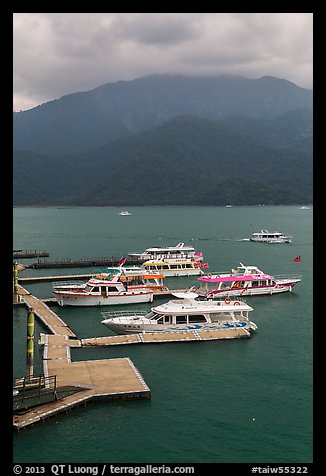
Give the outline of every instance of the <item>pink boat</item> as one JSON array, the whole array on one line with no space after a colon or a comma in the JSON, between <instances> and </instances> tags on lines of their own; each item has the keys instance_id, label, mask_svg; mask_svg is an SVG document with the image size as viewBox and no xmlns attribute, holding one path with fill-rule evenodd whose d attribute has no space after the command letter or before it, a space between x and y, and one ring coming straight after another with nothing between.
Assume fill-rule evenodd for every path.
<instances>
[{"instance_id":1,"label":"pink boat","mask_svg":"<svg viewBox=\"0 0 326 476\"><path fill-rule=\"evenodd\" d=\"M200 285L194 290L198 295L210 298L219 298L235 296L244 296L272 294L276 294L284 292L291 291L296 284L301 281L301 275L272 276L265 273L255 266L245 266L240 261L240 266L231 270L229 273L209 273L198 278Z\"/></svg>"}]
</instances>

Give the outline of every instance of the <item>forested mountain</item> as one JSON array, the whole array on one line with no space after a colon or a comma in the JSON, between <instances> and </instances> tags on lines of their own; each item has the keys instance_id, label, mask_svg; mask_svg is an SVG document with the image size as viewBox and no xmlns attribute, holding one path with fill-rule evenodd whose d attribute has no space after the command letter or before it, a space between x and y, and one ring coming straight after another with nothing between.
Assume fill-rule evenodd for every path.
<instances>
[{"instance_id":1,"label":"forested mountain","mask_svg":"<svg viewBox=\"0 0 326 476\"><path fill-rule=\"evenodd\" d=\"M171 119L149 130L115 140L105 146L84 153L55 157L28 151L15 151L14 156L14 205L203 205L248 204L279 204L306 203L312 201L312 163L310 115L298 110L273 120L263 120L234 117L223 120L211 120L189 115ZM294 126L298 115L303 122L299 128ZM305 141L305 148L298 145L300 141Z\"/></svg>"},{"instance_id":2,"label":"forested mountain","mask_svg":"<svg viewBox=\"0 0 326 476\"><path fill-rule=\"evenodd\" d=\"M76 93L51 101L29 110L15 113L13 118L14 132L14 148L54 156L90 151L105 145L118 138L126 137L159 125L175 117L182 115L195 115L203 118L215 120L241 115L251 120L272 120L292 111L312 109L312 91L301 88L286 80L268 76L257 79L251 79L235 76L201 77L173 76L160 75L141 78L131 81L121 81L104 85L90 91ZM248 131L251 124L248 120ZM257 123L253 122L255 128Z\"/></svg>"}]
</instances>

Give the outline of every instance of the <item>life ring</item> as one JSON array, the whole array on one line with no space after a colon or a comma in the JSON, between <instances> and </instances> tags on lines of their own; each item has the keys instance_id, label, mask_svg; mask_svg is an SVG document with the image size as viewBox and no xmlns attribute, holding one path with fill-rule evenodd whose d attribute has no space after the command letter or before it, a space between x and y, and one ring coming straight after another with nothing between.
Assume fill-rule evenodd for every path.
<instances>
[{"instance_id":1,"label":"life ring","mask_svg":"<svg viewBox=\"0 0 326 476\"><path fill-rule=\"evenodd\" d=\"M210 273L207 275L209 279L212 277L212 274Z\"/></svg>"},{"instance_id":2,"label":"life ring","mask_svg":"<svg viewBox=\"0 0 326 476\"><path fill-rule=\"evenodd\" d=\"M241 304L240 301L236 301L235 300L234 305L240 305Z\"/></svg>"},{"instance_id":3,"label":"life ring","mask_svg":"<svg viewBox=\"0 0 326 476\"><path fill-rule=\"evenodd\" d=\"M230 297L226 297L224 301L226 305L227 304L230 304L231 300L231 298Z\"/></svg>"}]
</instances>

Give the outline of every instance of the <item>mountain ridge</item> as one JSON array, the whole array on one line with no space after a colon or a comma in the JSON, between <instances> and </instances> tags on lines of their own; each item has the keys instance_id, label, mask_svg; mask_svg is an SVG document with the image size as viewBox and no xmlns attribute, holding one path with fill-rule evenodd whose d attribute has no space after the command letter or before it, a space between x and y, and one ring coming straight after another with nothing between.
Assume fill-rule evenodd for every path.
<instances>
[{"instance_id":1,"label":"mountain ridge","mask_svg":"<svg viewBox=\"0 0 326 476\"><path fill-rule=\"evenodd\" d=\"M272 147L269 143L261 144L255 135L242 134L221 121L214 121L196 116L179 116L149 130L118 139L89 153L77 154L58 157L51 157L24 151L15 151L14 162L14 205L118 205L222 205L229 202L235 204L274 204L307 203L312 201L312 165L310 153L290 148ZM41 171L40 180L36 180Z\"/></svg>"},{"instance_id":2,"label":"mountain ridge","mask_svg":"<svg viewBox=\"0 0 326 476\"><path fill-rule=\"evenodd\" d=\"M312 109L312 91L300 87L284 79L266 76L256 79L251 79L239 76L211 76L201 77L174 75L152 75L130 81L120 81L103 85L88 91L73 93L43 104L29 110L15 113L13 117L14 137L14 148L32 151L43 154L61 155L92 150L116 139L137 133L181 115L197 115L201 117L214 120L241 114L250 118L263 119L274 119L289 111L297 109Z\"/></svg>"}]
</instances>

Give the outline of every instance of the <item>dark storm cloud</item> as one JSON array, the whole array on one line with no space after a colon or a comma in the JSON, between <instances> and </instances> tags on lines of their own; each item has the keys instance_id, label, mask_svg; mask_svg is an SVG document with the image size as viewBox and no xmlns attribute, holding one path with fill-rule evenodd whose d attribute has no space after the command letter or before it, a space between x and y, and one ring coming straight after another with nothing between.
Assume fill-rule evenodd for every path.
<instances>
[{"instance_id":1,"label":"dark storm cloud","mask_svg":"<svg viewBox=\"0 0 326 476\"><path fill-rule=\"evenodd\" d=\"M150 74L161 74L166 73L200 75L235 74L251 77L260 77L267 74L290 80L303 87L312 88L312 14L292 13L242 13L238 14L230 13L15 13L14 21L14 110L32 107L43 102L77 91L88 90L108 82L132 79Z\"/></svg>"},{"instance_id":2,"label":"dark storm cloud","mask_svg":"<svg viewBox=\"0 0 326 476\"><path fill-rule=\"evenodd\" d=\"M115 26L115 30L121 38L127 39L145 45L158 45L160 46L176 44L191 40L196 40L201 34L199 25L194 14L173 14L160 14L147 13L143 14L133 14L135 17L121 17L117 19Z\"/></svg>"}]
</instances>

